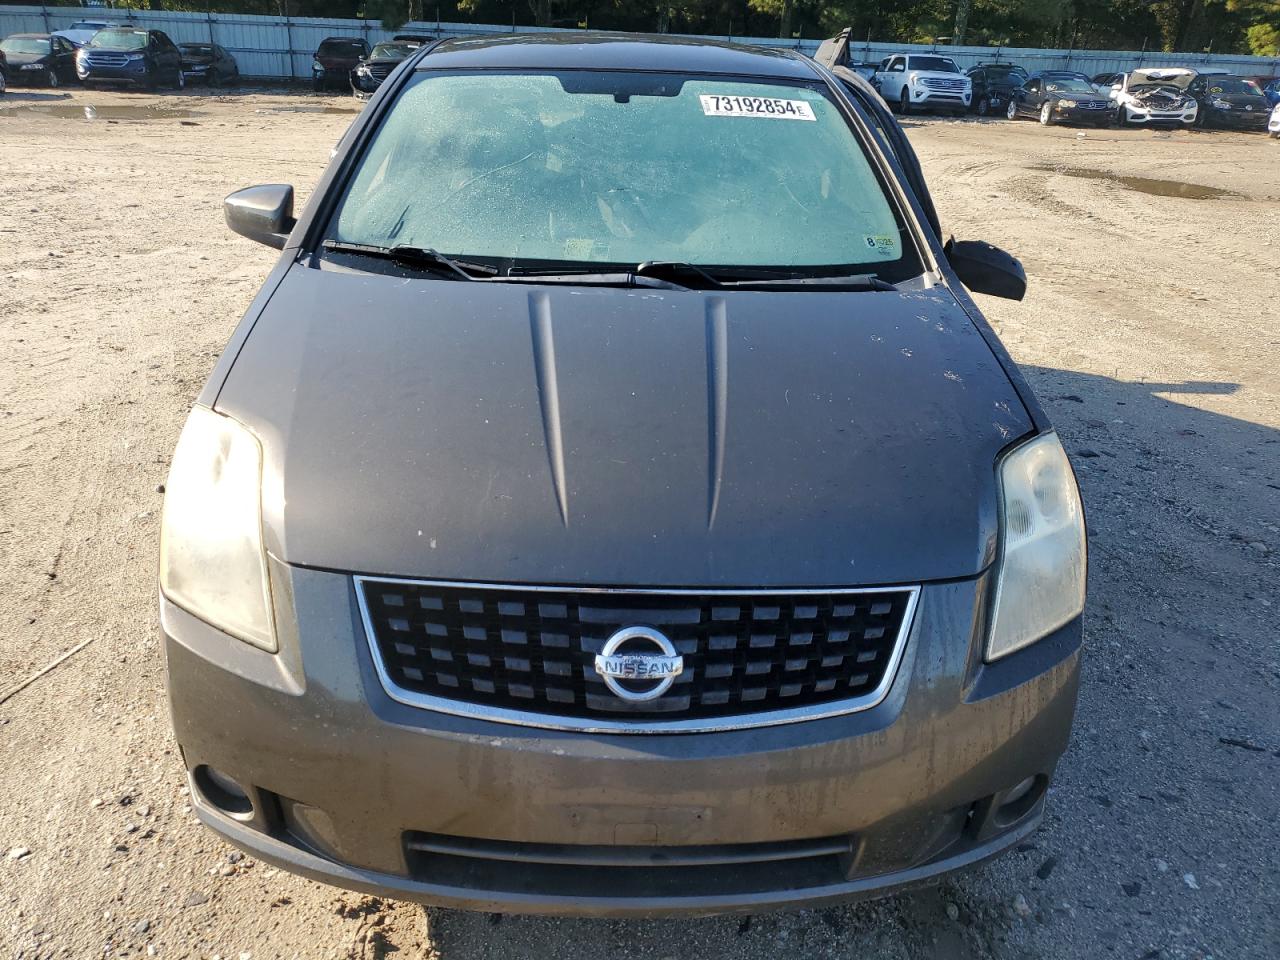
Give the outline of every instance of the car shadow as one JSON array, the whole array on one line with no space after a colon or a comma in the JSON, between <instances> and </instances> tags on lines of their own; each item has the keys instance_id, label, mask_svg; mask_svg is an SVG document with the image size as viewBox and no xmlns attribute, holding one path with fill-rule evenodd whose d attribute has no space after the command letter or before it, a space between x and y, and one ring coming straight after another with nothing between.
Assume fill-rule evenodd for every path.
<instances>
[{"instance_id":1,"label":"car shadow","mask_svg":"<svg viewBox=\"0 0 1280 960\"><path fill-rule=\"evenodd\" d=\"M1265 608L1256 619L1239 611L1280 602L1275 566L1280 553L1280 430L1247 418L1267 405L1243 403L1241 385L1228 381L1130 382L1094 374L1030 365L1021 367L1053 421L1078 473L1090 535L1090 578L1083 680L1073 743L1061 763L1041 830L1000 859L927 888L874 901L791 913L664 920L549 919L425 908L428 935L439 960L510 957L576 960L622 955L639 960L738 960L765 955L846 958L886 956L955 960L992 956L1017 925L1037 956L1061 956L1068 941L1084 956L1108 955L1104 924L1055 929L1084 889L1118 889L1150 865L1140 852L1178 847L1192 863L1228 857L1221 845L1234 843L1229 826L1273 805L1264 767L1238 774L1232 764L1255 764L1260 743L1280 756L1280 731L1265 671L1252 668L1275 657ZM1107 923L1163 936L1164 930L1139 899L1116 896ZM1169 751L1153 759L1151 739L1136 735L1135 722L1160 730L1150 713L1152 701L1160 703ZM1233 709L1206 732L1205 710L1229 700ZM1191 830L1179 818L1203 808L1210 821ZM1222 776L1232 776L1230 792L1215 788ZM1261 892L1251 897L1252 909L1265 910ZM1025 907L1039 918L1034 924L1018 916ZM1186 670L1196 669L1194 689L1188 688ZM1177 807L1142 812L1166 801ZM1096 815L1104 794L1108 816ZM1242 417L1214 411L1238 408Z\"/></svg>"},{"instance_id":2,"label":"car shadow","mask_svg":"<svg viewBox=\"0 0 1280 960\"><path fill-rule=\"evenodd\" d=\"M70 92L39 92L33 89L9 86L6 91L4 99L0 101L0 108L6 104L21 103L45 103L65 101L74 98Z\"/></svg>"}]
</instances>

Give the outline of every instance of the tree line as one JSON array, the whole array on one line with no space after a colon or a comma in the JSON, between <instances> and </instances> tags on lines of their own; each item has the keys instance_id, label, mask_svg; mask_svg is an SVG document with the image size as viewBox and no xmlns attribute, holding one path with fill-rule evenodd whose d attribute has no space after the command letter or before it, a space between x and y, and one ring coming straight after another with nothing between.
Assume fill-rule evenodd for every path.
<instances>
[{"instance_id":1,"label":"tree line","mask_svg":"<svg viewBox=\"0 0 1280 960\"><path fill-rule=\"evenodd\" d=\"M850 26L856 39L877 42L921 42L1058 48L1155 50L1280 55L1280 0L117 0L116 7L377 19L394 29L409 21L475 22L637 31L822 39Z\"/></svg>"}]
</instances>

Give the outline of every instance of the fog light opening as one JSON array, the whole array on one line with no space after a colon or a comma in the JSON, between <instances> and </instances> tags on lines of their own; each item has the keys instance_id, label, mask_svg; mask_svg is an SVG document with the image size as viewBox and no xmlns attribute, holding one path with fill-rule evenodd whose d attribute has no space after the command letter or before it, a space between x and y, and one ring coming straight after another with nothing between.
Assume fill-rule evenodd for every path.
<instances>
[{"instance_id":1,"label":"fog light opening","mask_svg":"<svg viewBox=\"0 0 1280 960\"><path fill-rule=\"evenodd\" d=\"M252 815L253 805L248 793L235 779L215 768L205 765L199 765L192 772L192 778L204 799L224 813L241 818Z\"/></svg>"},{"instance_id":2,"label":"fog light opening","mask_svg":"<svg viewBox=\"0 0 1280 960\"><path fill-rule=\"evenodd\" d=\"M1001 797L993 818L1000 827L1012 826L1033 810L1041 799L1047 786L1047 776L1035 775L1026 778L1008 790Z\"/></svg>"}]
</instances>

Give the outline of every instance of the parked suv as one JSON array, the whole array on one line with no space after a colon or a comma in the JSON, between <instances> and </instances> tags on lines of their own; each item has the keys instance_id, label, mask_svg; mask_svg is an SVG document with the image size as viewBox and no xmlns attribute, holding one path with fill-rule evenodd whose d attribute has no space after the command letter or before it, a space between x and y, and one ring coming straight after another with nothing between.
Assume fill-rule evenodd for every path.
<instances>
[{"instance_id":1,"label":"parked suv","mask_svg":"<svg viewBox=\"0 0 1280 960\"><path fill-rule=\"evenodd\" d=\"M227 224L283 253L198 398L173 454L161 524L160 615L172 719L199 818L258 858L324 881L403 898L489 911L633 915L754 909L831 902L919 883L1017 846L1038 824L1076 705L1086 568L1084 521L1071 465L1041 406L965 288L1021 299L1027 279L1016 259L980 241L946 242L911 144L873 89L850 69L835 75L798 54L698 40L570 33L450 41L414 52L380 89L382 109L360 113L296 221L291 186L256 186L226 198Z\"/></svg>"},{"instance_id":2,"label":"parked suv","mask_svg":"<svg viewBox=\"0 0 1280 960\"><path fill-rule=\"evenodd\" d=\"M972 89L971 106L979 116L999 115L1004 113L1013 94L1028 78L1028 73L1019 65L1007 63L984 63L969 69L967 74L971 81Z\"/></svg>"},{"instance_id":3,"label":"parked suv","mask_svg":"<svg viewBox=\"0 0 1280 960\"><path fill-rule=\"evenodd\" d=\"M167 85L181 90L185 85L181 54L178 48L163 31L132 27L101 30L77 52L76 67L79 78L86 84L122 84L152 88Z\"/></svg>"},{"instance_id":4,"label":"parked suv","mask_svg":"<svg viewBox=\"0 0 1280 960\"><path fill-rule=\"evenodd\" d=\"M960 114L966 112L972 100L972 83L970 78L961 73L954 61L947 57L931 54L895 55L883 61L875 76L876 85L885 101L896 106L901 114L906 115L917 109L943 109Z\"/></svg>"},{"instance_id":5,"label":"parked suv","mask_svg":"<svg viewBox=\"0 0 1280 960\"><path fill-rule=\"evenodd\" d=\"M370 50L369 44L364 39L355 37L329 37L322 41L313 55L312 72L313 90L317 92L335 88L346 88L349 82L351 73L358 65L369 56Z\"/></svg>"}]
</instances>

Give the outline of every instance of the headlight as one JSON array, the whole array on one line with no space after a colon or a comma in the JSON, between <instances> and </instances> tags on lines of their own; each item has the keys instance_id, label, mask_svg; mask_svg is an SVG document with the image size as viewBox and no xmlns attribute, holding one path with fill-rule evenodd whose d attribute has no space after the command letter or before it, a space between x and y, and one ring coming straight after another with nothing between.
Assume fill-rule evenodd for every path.
<instances>
[{"instance_id":1,"label":"headlight","mask_svg":"<svg viewBox=\"0 0 1280 960\"><path fill-rule=\"evenodd\" d=\"M126 57L126 62L135 62L140 61L144 59L144 54L131 54Z\"/></svg>"},{"instance_id":2,"label":"headlight","mask_svg":"<svg viewBox=\"0 0 1280 960\"><path fill-rule=\"evenodd\" d=\"M363 77L366 77L370 75L370 71L368 67L364 65L361 65L356 68L356 74Z\"/></svg>"},{"instance_id":3,"label":"headlight","mask_svg":"<svg viewBox=\"0 0 1280 960\"><path fill-rule=\"evenodd\" d=\"M164 595L177 605L231 635L269 651L276 651L267 571L261 537L261 451L257 439L240 424L199 405L193 408L179 439L169 472L161 527L160 584Z\"/></svg>"},{"instance_id":4,"label":"headlight","mask_svg":"<svg viewBox=\"0 0 1280 960\"><path fill-rule=\"evenodd\" d=\"M1083 512L1075 479L1065 453L1055 433L1048 433L1019 446L1001 461L999 473L1002 501L1002 549L987 659L995 660L1037 641L1080 615L1084 606L1086 583L1086 546Z\"/></svg>"},{"instance_id":5,"label":"headlight","mask_svg":"<svg viewBox=\"0 0 1280 960\"><path fill-rule=\"evenodd\" d=\"M325 68L317 61L313 61L312 66L313 73L319 74L323 74L325 72Z\"/></svg>"},{"instance_id":6,"label":"headlight","mask_svg":"<svg viewBox=\"0 0 1280 960\"><path fill-rule=\"evenodd\" d=\"M1232 109L1232 105L1227 101L1219 99L1215 99L1211 101L1213 107L1222 110L1228 110Z\"/></svg>"},{"instance_id":7,"label":"headlight","mask_svg":"<svg viewBox=\"0 0 1280 960\"><path fill-rule=\"evenodd\" d=\"M1079 105L1077 101L1068 99L1064 99L1059 101L1059 106L1066 108L1074 108Z\"/></svg>"}]
</instances>

